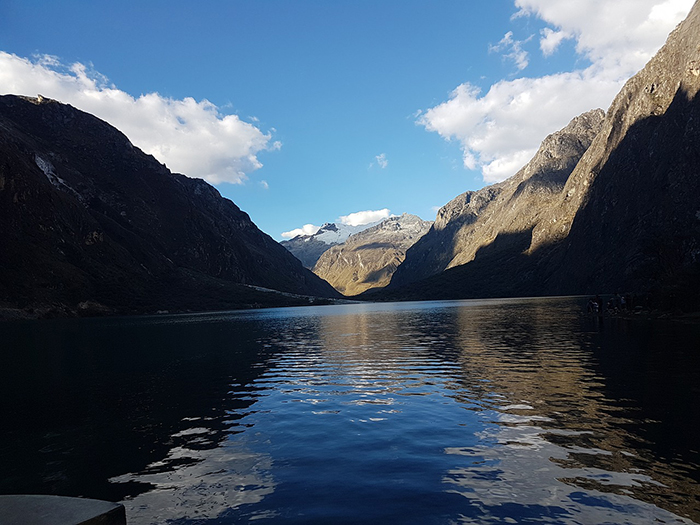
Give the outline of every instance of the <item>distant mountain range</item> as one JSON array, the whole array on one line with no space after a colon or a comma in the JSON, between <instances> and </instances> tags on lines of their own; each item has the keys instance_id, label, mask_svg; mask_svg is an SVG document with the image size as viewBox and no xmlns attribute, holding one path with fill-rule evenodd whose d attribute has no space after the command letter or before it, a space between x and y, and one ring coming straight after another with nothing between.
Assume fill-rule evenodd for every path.
<instances>
[{"instance_id":1,"label":"distant mountain range","mask_svg":"<svg viewBox=\"0 0 700 525\"><path fill-rule=\"evenodd\" d=\"M380 222L373 222L368 224L353 226L341 223L325 223L316 233L309 235L300 235L280 243L283 246L298 258L306 268L313 269L320 256L326 251L332 247L343 243L352 235L372 227Z\"/></svg>"},{"instance_id":2,"label":"distant mountain range","mask_svg":"<svg viewBox=\"0 0 700 525\"><path fill-rule=\"evenodd\" d=\"M309 296L332 298L340 296L329 284L317 277L274 240L259 230L245 213L206 182L174 173L134 146L121 132L93 116L50 99L0 96L0 309L21 309L37 315L56 315L108 313L138 313L162 310L201 310L309 303Z\"/></svg>"},{"instance_id":3,"label":"distant mountain range","mask_svg":"<svg viewBox=\"0 0 700 525\"><path fill-rule=\"evenodd\" d=\"M697 1L686 20L670 35L666 44L641 72L628 81L604 116L598 109L577 118L565 129L546 138L534 159L516 175L502 183L460 196L440 210L434 227L410 249L385 292L374 296L386 299L423 299L576 294L624 291L657 291L676 301L697 301L700 297L700 105L700 5Z\"/></svg>"},{"instance_id":4,"label":"distant mountain range","mask_svg":"<svg viewBox=\"0 0 700 525\"><path fill-rule=\"evenodd\" d=\"M415 215L403 214L404 215L389 218L376 225L350 236L344 243L331 247L322 254L313 269L314 273L326 280L344 295L353 296L374 288L381 288L387 285L395 271L404 260L406 250L422 237L431 228L432 222L424 221Z\"/></svg>"}]
</instances>

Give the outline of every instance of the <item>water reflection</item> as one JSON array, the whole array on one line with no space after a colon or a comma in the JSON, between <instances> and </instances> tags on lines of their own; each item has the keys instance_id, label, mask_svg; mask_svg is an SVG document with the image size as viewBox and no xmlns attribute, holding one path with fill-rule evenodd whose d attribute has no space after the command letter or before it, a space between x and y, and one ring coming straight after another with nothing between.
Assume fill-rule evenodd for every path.
<instances>
[{"instance_id":1,"label":"water reflection","mask_svg":"<svg viewBox=\"0 0 700 525\"><path fill-rule=\"evenodd\" d=\"M254 322L239 326L218 322L183 323L181 319L123 319L119 320L77 320L11 324L0 326L3 345L0 369L0 394L3 432L0 438L0 456L3 473L0 483L0 493L47 493L119 500L151 490L156 485L149 476L123 484L108 481L129 472L175 471L199 463L198 457L176 454L177 448L187 448L197 453L216 449L239 430L237 422L255 401L254 393L246 388L264 367L266 356L252 346L260 334ZM191 433L198 426L207 432ZM235 382L237 391L230 391Z\"/></svg>"},{"instance_id":2,"label":"water reflection","mask_svg":"<svg viewBox=\"0 0 700 525\"><path fill-rule=\"evenodd\" d=\"M402 523L639 523L700 521L700 443L698 327L587 318L576 299L340 306L126 320L52 323L0 329L22 354L4 353L3 399L8 431L0 440L3 469L2 492L47 492L124 500L131 524L160 523L194 524L284 520L293 523L397 522Z\"/></svg>"},{"instance_id":3,"label":"water reflection","mask_svg":"<svg viewBox=\"0 0 700 525\"><path fill-rule=\"evenodd\" d=\"M454 344L461 349L460 362L471 384L487 384L492 399L490 424L482 431L479 446L446 449L448 453L467 457L467 465L451 470L444 479L483 510L478 522L501 522L529 515L554 523L576 522L584 506L586 519L593 523L662 521L679 518L661 509L698 519L698 453L688 449L692 463L684 463L681 484L663 459L655 457L642 435L653 422L640 416L640 407L629 400L610 397L598 363L600 352L624 352L631 341L617 339L614 344L594 345L593 341L600 343L598 320L581 319L578 304L559 305L555 318L550 304L540 303L525 308L515 305L502 309L500 317L461 310L459 316L460 335ZM685 412L686 430L697 438L697 417ZM610 320L608 330L616 334L630 327L627 321ZM659 377L634 376L618 368L633 381L659 381ZM636 341L632 349L637 359L649 346ZM695 328L689 337L675 343L692 344L698 341ZM688 407L690 391L675 400ZM697 357L685 361L697 375Z\"/></svg>"}]
</instances>

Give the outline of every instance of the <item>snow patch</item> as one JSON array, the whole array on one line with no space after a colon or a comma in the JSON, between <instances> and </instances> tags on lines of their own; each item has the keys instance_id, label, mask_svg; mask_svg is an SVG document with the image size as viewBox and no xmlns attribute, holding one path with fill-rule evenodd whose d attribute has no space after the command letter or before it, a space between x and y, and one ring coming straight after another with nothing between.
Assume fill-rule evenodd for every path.
<instances>
[{"instance_id":1,"label":"snow patch","mask_svg":"<svg viewBox=\"0 0 700 525\"><path fill-rule=\"evenodd\" d=\"M43 158L37 154L35 154L35 163L45 175L49 181L54 187L72 194L81 201L83 200L79 193L74 190L71 186L67 184L65 180L58 176L55 172L55 168L50 161Z\"/></svg>"},{"instance_id":2,"label":"snow patch","mask_svg":"<svg viewBox=\"0 0 700 525\"><path fill-rule=\"evenodd\" d=\"M35 157L35 162L51 183L53 186L60 187L61 185L65 185L65 181L56 175L54 166L48 161L36 154Z\"/></svg>"},{"instance_id":3,"label":"snow patch","mask_svg":"<svg viewBox=\"0 0 700 525\"><path fill-rule=\"evenodd\" d=\"M341 223L337 224L333 223L322 226L320 230L314 235L312 237L317 240L325 243L331 245L344 243L350 236L365 230L380 223L382 221L378 221L366 224L353 226Z\"/></svg>"}]
</instances>

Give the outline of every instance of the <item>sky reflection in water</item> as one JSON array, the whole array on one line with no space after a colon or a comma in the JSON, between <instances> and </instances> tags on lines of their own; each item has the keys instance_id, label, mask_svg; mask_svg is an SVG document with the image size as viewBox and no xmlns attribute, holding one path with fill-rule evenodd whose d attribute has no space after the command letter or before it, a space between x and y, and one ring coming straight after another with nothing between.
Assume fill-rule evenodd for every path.
<instances>
[{"instance_id":1,"label":"sky reflection in water","mask_svg":"<svg viewBox=\"0 0 700 525\"><path fill-rule=\"evenodd\" d=\"M80 419L99 443L107 429L93 423L107 417L123 428L108 446L92 445L83 453L105 455L89 472L105 481L94 486L67 467L60 473L71 482L61 483L44 474L2 488L6 493L23 484L44 492L73 492L92 497L121 494L131 523L239 523L251 520L302 523L607 523L691 522L700 519L698 429L698 327L683 325L588 319L575 299L554 299L344 306L124 320L53 323L54 334L80 333L76 345L62 356L88 349L95 366L78 372L85 390L102 393L101 413ZM80 451L66 445L73 426L50 420L23 430L34 447L53 439L55 457L83 461ZM49 391L39 391L32 402L45 406ZM72 372L51 382L57 388L74 377ZM91 384L88 372L104 374L100 384ZM6 436L3 450L21 446ZM130 463L115 459L132 453L139 459ZM87 411L79 401L66 412ZM104 361L123 369L114 372Z\"/></svg>"}]
</instances>

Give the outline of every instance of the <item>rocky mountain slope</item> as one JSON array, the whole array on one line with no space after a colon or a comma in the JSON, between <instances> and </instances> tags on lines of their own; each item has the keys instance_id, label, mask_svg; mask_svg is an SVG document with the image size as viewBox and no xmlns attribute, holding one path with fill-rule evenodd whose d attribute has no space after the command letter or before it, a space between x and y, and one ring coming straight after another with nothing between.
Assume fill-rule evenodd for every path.
<instances>
[{"instance_id":1,"label":"rocky mountain slope","mask_svg":"<svg viewBox=\"0 0 700 525\"><path fill-rule=\"evenodd\" d=\"M371 288L381 288L388 284L394 272L404 259L406 250L425 234L433 224L414 215L404 214L400 216L388 218L377 225L351 236L342 244L330 248L321 255L313 270L318 275L334 286L337 291L349 296L357 295Z\"/></svg>"},{"instance_id":2,"label":"rocky mountain slope","mask_svg":"<svg viewBox=\"0 0 700 525\"><path fill-rule=\"evenodd\" d=\"M603 110L594 110L575 118L563 129L547 137L532 160L512 177L503 182L489 186L477 191L469 191L459 196L440 209L432 229L409 250L406 260L397 270L392 281L394 287L435 275L447 269L471 262L482 247L493 245L497 237L504 238L532 228L540 219L541 214L550 206L561 192L569 176L600 130L604 117ZM506 245L500 244L499 249L509 249Z\"/></svg>"},{"instance_id":3,"label":"rocky mountain slope","mask_svg":"<svg viewBox=\"0 0 700 525\"><path fill-rule=\"evenodd\" d=\"M377 221L369 224L354 226L344 224L330 223L326 223L315 233L311 235L300 235L289 240L279 243L283 246L298 258L306 268L313 269L322 254L332 247L343 243L351 236L377 224Z\"/></svg>"},{"instance_id":4,"label":"rocky mountain slope","mask_svg":"<svg viewBox=\"0 0 700 525\"><path fill-rule=\"evenodd\" d=\"M289 302L289 295L271 295L247 285L277 290L290 294L331 297L338 294L329 285L303 267L290 253L254 225L248 216L206 182L170 172L166 167L133 146L121 132L95 117L55 101L7 95L0 97L0 306L26 308L51 308L60 313L75 311L80 304L103 311L120 312L140 312L161 309L194 310Z\"/></svg>"},{"instance_id":5,"label":"rocky mountain slope","mask_svg":"<svg viewBox=\"0 0 700 525\"><path fill-rule=\"evenodd\" d=\"M612 104L599 134L572 174L555 206L550 208L533 235L530 251L558 242L562 245L560 264L579 273L581 285L587 289L647 289L660 286L668 290L675 288L678 293L692 292L697 295L700 287L686 287L700 275L700 104L700 2L696 2L687 18L670 36L666 44L644 69L628 82ZM551 288L572 289L565 272L559 271L551 277Z\"/></svg>"},{"instance_id":6,"label":"rocky mountain slope","mask_svg":"<svg viewBox=\"0 0 700 525\"><path fill-rule=\"evenodd\" d=\"M698 296L700 267L700 113L700 3L696 2L687 19L670 35L667 43L645 67L625 85L610 107L597 134L562 186L545 200L522 204L522 192L506 194L502 184L481 190L480 195L495 193L484 205L474 204L476 219L470 222L457 201L445 208L446 221L437 222L434 230L456 230L439 241L433 231L411 250L392 281L393 297L418 298L569 294L603 291L661 289L672 295ZM530 218L520 224L512 223L507 207L513 206ZM431 274L443 264L447 270L428 278L418 270L425 260ZM505 195L507 200L501 205L494 204ZM462 200L471 204L474 195ZM483 229L490 229L490 235L481 234ZM470 224L463 228L459 220Z\"/></svg>"}]
</instances>

